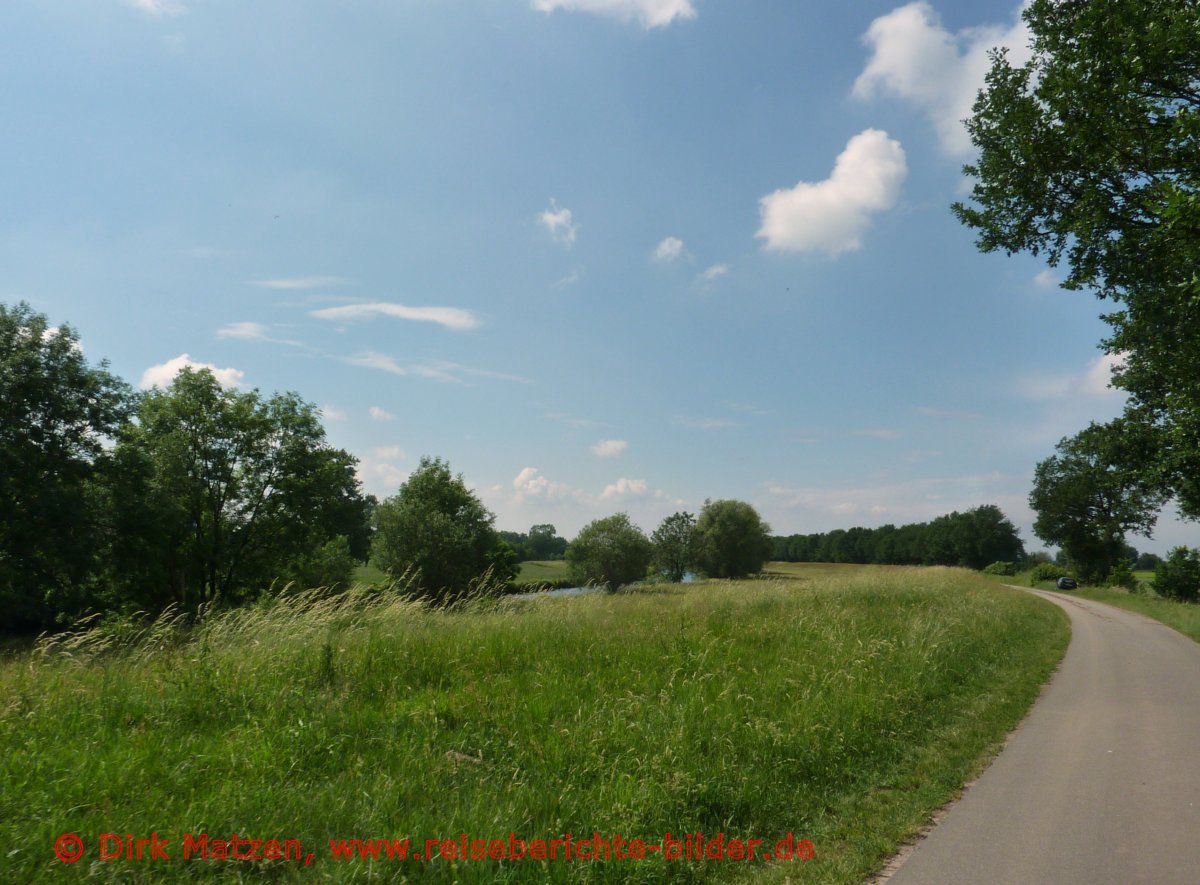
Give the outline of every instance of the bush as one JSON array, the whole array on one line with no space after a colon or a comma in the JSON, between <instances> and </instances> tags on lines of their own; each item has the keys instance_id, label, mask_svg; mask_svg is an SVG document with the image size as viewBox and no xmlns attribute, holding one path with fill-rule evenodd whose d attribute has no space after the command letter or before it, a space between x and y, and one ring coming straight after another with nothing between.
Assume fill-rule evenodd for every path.
<instances>
[{"instance_id":1,"label":"bush","mask_svg":"<svg viewBox=\"0 0 1200 885\"><path fill-rule=\"evenodd\" d=\"M1067 571L1056 564L1050 563L1040 563L1031 571L1030 578L1030 586L1036 586L1039 582L1046 581L1055 581L1059 578L1067 576Z\"/></svg>"},{"instance_id":2,"label":"bush","mask_svg":"<svg viewBox=\"0 0 1200 885\"><path fill-rule=\"evenodd\" d=\"M653 550L651 543L640 529L632 524L627 514L621 513L607 518L596 520L584 527L576 538L568 547L565 555L568 565L568 576L577 584L598 584L613 592L622 584L628 584L645 578L651 561Z\"/></svg>"},{"instance_id":3,"label":"bush","mask_svg":"<svg viewBox=\"0 0 1200 885\"><path fill-rule=\"evenodd\" d=\"M695 545L696 563L700 570L710 577L721 578L738 578L761 571L772 550L770 530L750 504L735 500L720 500L713 502L706 502L698 520L695 531Z\"/></svg>"},{"instance_id":4,"label":"bush","mask_svg":"<svg viewBox=\"0 0 1200 885\"><path fill-rule=\"evenodd\" d=\"M1124 588L1136 593L1140 589L1140 585L1133 573L1128 560L1122 559L1111 568L1105 582L1107 586Z\"/></svg>"},{"instance_id":5,"label":"bush","mask_svg":"<svg viewBox=\"0 0 1200 885\"><path fill-rule=\"evenodd\" d=\"M1155 570L1154 589L1160 596L1186 602L1197 602L1200 597L1200 550L1179 547L1172 550L1165 561L1160 562Z\"/></svg>"},{"instance_id":6,"label":"bush","mask_svg":"<svg viewBox=\"0 0 1200 885\"><path fill-rule=\"evenodd\" d=\"M350 583L357 562L351 551L348 538L342 534L308 551L305 555L294 560L282 576L285 582L292 583L299 589L309 589L321 587L346 586Z\"/></svg>"},{"instance_id":7,"label":"bush","mask_svg":"<svg viewBox=\"0 0 1200 885\"><path fill-rule=\"evenodd\" d=\"M983 570L985 574L1003 576L1014 576L1016 573L1016 564L1011 562L997 561L987 566Z\"/></svg>"}]
</instances>

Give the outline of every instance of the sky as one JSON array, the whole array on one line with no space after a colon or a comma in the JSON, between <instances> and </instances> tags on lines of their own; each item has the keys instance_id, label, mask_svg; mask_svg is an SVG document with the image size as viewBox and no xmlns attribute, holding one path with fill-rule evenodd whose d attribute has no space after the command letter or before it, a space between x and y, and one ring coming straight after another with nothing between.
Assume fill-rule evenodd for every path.
<instances>
[{"instance_id":1,"label":"sky","mask_svg":"<svg viewBox=\"0 0 1200 885\"><path fill-rule=\"evenodd\" d=\"M948 207L967 193L972 149L962 124L996 44L1021 59L1027 45L1016 2L744 0L8 0L0 8L0 301L22 301L79 332L85 353L140 387L166 383L184 365L210 366L227 386L297 393L321 407L331 442L357 454L365 490L386 497L427 454L445 457L511 531L550 521L568 538L589 520L623 510L648 531L666 514L729 496L751 501L778 534L916 521L987 502L1001 505L1036 549L1027 497L1034 466L1064 436L1121 412L1122 395L1107 386L1114 357L1102 354L1104 303L1057 287L1065 273L1029 256L982 255ZM1153 540L1130 539L1159 553L1200 533L1167 514Z\"/></svg>"}]
</instances>

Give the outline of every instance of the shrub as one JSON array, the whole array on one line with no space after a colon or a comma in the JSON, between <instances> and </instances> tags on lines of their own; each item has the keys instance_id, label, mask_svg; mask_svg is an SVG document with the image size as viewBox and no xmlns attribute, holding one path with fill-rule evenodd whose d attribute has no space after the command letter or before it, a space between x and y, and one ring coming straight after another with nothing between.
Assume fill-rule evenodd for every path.
<instances>
[{"instance_id":1,"label":"shrub","mask_svg":"<svg viewBox=\"0 0 1200 885\"><path fill-rule=\"evenodd\" d=\"M769 528L750 504L735 500L707 501L698 520L695 531L696 565L708 576L718 578L737 578L759 572L770 556L772 545Z\"/></svg>"},{"instance_id":2,"label":"shrub","mask_svg":"<svg viewBox=\"0 0 1200 885\"><path fill-rule=\"evenodd\" d=\"M1197 602L1200 597L1200 550L1179 547L1172 550L1165 561L1160 562L1155 570L1154 588L1159 595L1185 602Z\"/></svg>"},{"instance_id":3,"label":"shrub","mask_svg":"<svg viewBox=\"0 0 1200 885\"><path fill-rule=\"evenodd\" d=\"M1003 576L1014 576L1016 573L1016 565L1011 562L997 561L987 566L983 570L985 574Z\"/></svg>"},{"instance_id":4,"label":"shrub","mask_svg":"<svg viewBox=\"0 0 1200 885\"><path fill-rule=\"evenodd\" d=\"M286 582L294 583L298 589L308 589L320 587L346 586L350 582L357 562L351 551L348 538L342 534L296 558L282 576Z\"/></svg>"},{"instance_id":5,"label":"shrub","mask_svg":"<svg viewBox=\"0 0 1200 885\"><path fill-rule=\"evenodd\" d=\"M1107 586L1124 588L1136 593L1140 586L1130 566L1130 562L1126 559L1121 559L1111 568L1105 582Z\"/></svg>"},{"instance_id":6,"label":"shrub","mask_svg":"<svg viewBox=\"0 0 1200 885\"><path fill-rule=\"evenodd\" d=\"M1050 563L1040 563L1031 571L1030 578L1030 586L1036 586L1039 582L1046 581L1056 581L1058 578L1067 576L1067 571L1056 564Z\"/></svg>"},{"instance_id":7,"label":"shrub","mask_svg":"<svg viewBox=\"0 0 1200 885\"><path fill-rule=\"evenodd\" d=\"M628 584L645 578L651 561L653 550L651 543L639 528L632 524L627 514L620 513L608 518L596 520L584 527L576 538L568 547L565 555L568 565L568 575L579 584L595 583L613 591L623 584Z\"/></svg>"}]
</instances>

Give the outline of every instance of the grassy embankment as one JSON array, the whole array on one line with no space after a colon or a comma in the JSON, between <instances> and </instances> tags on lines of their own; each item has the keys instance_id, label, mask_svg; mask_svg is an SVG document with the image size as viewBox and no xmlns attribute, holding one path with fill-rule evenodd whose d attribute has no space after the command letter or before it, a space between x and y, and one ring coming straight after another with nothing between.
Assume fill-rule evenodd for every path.
<instances>
[{"instance_id":1,"label":"grassy embankment","mask_svg":"<svg viewBox=\"0 0 1200 885\"><path fill-rule=\"evenodd\" d=\"M7 882L93 875L103 881L225 877L329 880L418 878L439 881L690 881L752 877L781 881L858 882L958 790L1018 722L1064 650L1069 630L1059 609L961 570L790 566L773 578L532 601L506 599L440 612L387 596L292 600L219 614L186 631L163 621L135 642L118 645L95 634L66 637L0 663L0 839ZM331 860L329 838L413 837L415 851L436 836L557 838L564 834L617 833L650 841L695 830L776 841L790 831L816 845L810 862L624 860L552 862ZM180 839L186 832L299 839L316 857L310 868L288 863L182 861ZM103 832L150 834L171 838L171 861L98 861L95 840ZM70 866L54 860L50 845L64 831L83 837L86 856Z\"/></svg>"},{"instance_id":2,"label":"grassy embankment","mask_svg":"<svg viewBox=\"0 0 1200 885\"><path fill-rule=\"evenodd\" d=\"M1072 591L1061 591L1066 595L1076 596L1117 606L1158 620L1200 643L1200 604L1184 603L1154 595L1152 587L1154 572L1140 571L1134 573L1143 589L1141 593L1131 593L1124 589L1086 586ZM994 577L993 579L1005 584L1030 586L1030 573L1026 571L1012 577ZM1039 589L1055 590L1054 582L1047 581L1036 584Z\"/></svg>"}]
</instances>

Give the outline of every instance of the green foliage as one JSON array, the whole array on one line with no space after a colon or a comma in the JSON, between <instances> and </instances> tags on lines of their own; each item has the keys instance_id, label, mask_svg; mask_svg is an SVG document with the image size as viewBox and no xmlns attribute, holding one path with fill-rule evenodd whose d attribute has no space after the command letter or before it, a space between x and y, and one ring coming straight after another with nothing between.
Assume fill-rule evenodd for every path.
<instances>
[{"instance_id":1,"label":"green foliage","mask_svg":"<svg viewBox=\"0 0 1200 885\"><path fill-rule=\"evenodd\" d=\"M1111 587L1120 587L1135 592L1139 591L1140 585L1133 573L1130 563L1127 559L1122 558L1112 566L1105 580L1105 585Z\"/></svg>"},{"instance_id":2,"label":"green foliage","mask_svg":"<svg viewBox=\"0 0 1200 885\"><path fill-rule=\"evenodd\" d=\"M1025 564L1032 567L1042 563L1054 562L1053 557L1046 551L1035 551L1027 556L1024 560Z\"/></svg>"},{"instance_id":3,"label":"green foliage","mask_svg":"<svg viewBox=\"0 0 1200 885\"><path fill-rule=\"evenodd\" d=\"M1139 554L1133 569L1137 571L1154 571L1161 562L1163 561L1161 557L1156 554L1145 552Z\"/></svg>"},{"instance_id":4,"label":"green foliage","mask_svg":"<svg viewBox=\"0 0 1200 885\"><path fill-rule=\"evenodd\" d=\"M706 501L695 527L695 559L697 567L707 576L718 578L738 578L760 572L772 553L772 544L769 527L750 504L735 500Z\"/></svg>"},{"instance_id":5,"label":"green foliage","mask_svg":"<svg viewBox=\"0 0 1200 885\"><path fill-rule=\"evenodd\" d=\"M1200 5L1193 0L1108 0L1101 2L1034 0L1023 13L1034 38L1032 60L1015 68L1002 51L996 56L968 126L980 158L965 170L976 179L971 206L956 205L959 218L978 232L978 245L983 251L1028 252L1068 266L1065 289L1089 289L1118 305L1106 318L1114 331L1104 348L1125 360L1115 383L1130 393L1125 419L1157 439L1124 464L1175 497L1184 517L1200 516L1200 291ZM1088 572L1095 572L1109 556L1088 554Z\"/></svg>"},{"instance_id":6,"label":"green foliage","mask_svg":"<svg viewBox=\"0 0 1200 885\"><path fill-rule=\"evenodd\" d=\"M995 505L986 505L962 513L956 512L939 517L931 522L896 526L888 524L875 529L857 528L810 535L796 535L772 538L772 557L775 561L913 565L950 565L981 569L993 561L1020 559L1025 551L1016 528Z\"/></svg>"},{"instance_id":7,"label":"green foliage","mask_svg":"<svg viewBox=\"0 0 1200 885\"><path fill-rule=\"evenodd\" d=\"M1017 572L1016 564L1011 562L997 561L985 567L983 570L985 574L1001 576L1014 576Z\"/></svg>"},{"instance_id":8,"label":"green foliage","mask_svg":"<svg viewBox=\"0 0 1200 885\"><path fill-rule=\"evenodd\" d=\"M1067 570L1053 563L1039 563L1030 571L1030 585L1035 586L1039 583L1045 581L1055 581L1059 578L1068 576Z\"/></svg>"},{"instance_id":9,"label":"green foliage","mask_svg":"<svg viewBox=\"0 0 1200 885\"><path fill-rule=\"evenodd\" d=\"M647 575L653 552L652 545L640 528L633 525L626 513L619 513L607 518L595 520L583 528L567 549L568 577L579 584L596 584L612 591L623 585L644 579Z\"/></svg>"},{"instance_id":10,"label":"green foliage","mask_svg":"<svg viewBox=\"0 0 1200 885\"><path fill-rule=\"evenodd\" d=\"M1154 589L1161 596L1178 601L1194 603L1200 601L1200 549L1192 549L1185 547L1178 547L1170 551L1166 560L1160 562L1155 570Z\"/></svg>"},{"instance_id":11,"label":"green foliage","mask_svg":"<svg viewBox=\"0 0 1200 885\"><path fill-rule=\"evenodd\" d=\"M70 622L94 602L95 577L108 525L95 485L107 459L104 447L133 408L130 389L107 371L107 364L89 365L70 326L49 327L47 319L22 302L11 308L0 303L0 631L35 631L51 627L60 619Z\"/></svg>"},{"instance_id":12,"label":"green foliage","mask_svg":"<svg viewBox=\"0 0 1200 885\"><path fill-rule=\"evenodd\" d=\"M557 530L553 524L542 524L532 526L528 534L501 530L500 535L512 548L520 561L534 560L547 561L563 559L568 544L567 540L557 535Z\"/></svg>"},{"instance_id":13,"label":"green foliage","mask_svg":"<svg viewBox=\"0 0 1200 885\"><path fill-rule=\"evenodd\" d=\"M172 601L187 607L212 598L234 603L254 595L285 574L291 562L301 563L338 536L366 545L363 529L365 506L355 474L356 460L347 452L329 447L316 408L292 393L264 397L223 388L210 371L184 369L166 389L155 388L140 400L137 423L123 427L114 455L122 494L112 500L120 519L136 529L114 541L110 582L135 594L139 586L156 588L158 608Z\"/></svg>"},{"instance_id":14,"label":"green foliage","mask_svg":"<svg viewBox=\"0 0 1200 885\"><path fill-rule=\"evenodd\" d=\"M1138 469L1125 469L1120 466L1138 462L1154 443L1139 427L1120 420L1104 425L1093 424L1074 437L1062 440L1057 447L1057 454L1037 464L1030 504L1037 516L1033 529L1045 542L1061 546L1081 581L1100 584L1116 562L1125 560L1126 532L1147 533L1156 521L1158 511L1165 500L1161 487Z\"/></svg>"},{"instance_id":15,"label":"green foliage","mask_svg":"<svg viewBox=\"0 0 1200 885\"><path fill-rule=\"evenodd\" d=\"M281 576L281 580L302 589L317 588L345 587L350 584L359 562L351 551L348 539L344 535L332 538L321 545L305 552L293 560Z\"/></svg>"},{"instance_id":16,"label":"green foliage","mask_svg":"<svg viewBox=\"0 0 1200 885\"><path fill-rule=\"evenodd\" d=\"M696 516L686 512L677 512L665 518L651 536L651 541L654 547L654 566L668 582L679 583L695 563L695 540Z\"/></svg>"},{"instance_id":17,"label":"green foliage","mask_svg":"<svg viewBox=\"0 0 1200 885\"><path fill-rule=\"evenodd\" d=\"M494 528L494 516L466 486L461 475L454 475L448 464L439 458L422 457L418 467L401 486L398 494L379 503L374 512L375 530L372 542L371 562L396 580L413 568L418 572L415 585L427 597L455 598L467 592L474 583L486 576L495 583L509 583L516 574L518 561L515 553Z\"/></svg>"}]
</instances>

